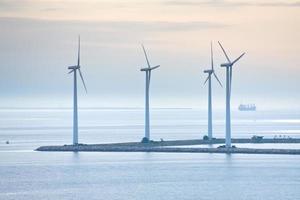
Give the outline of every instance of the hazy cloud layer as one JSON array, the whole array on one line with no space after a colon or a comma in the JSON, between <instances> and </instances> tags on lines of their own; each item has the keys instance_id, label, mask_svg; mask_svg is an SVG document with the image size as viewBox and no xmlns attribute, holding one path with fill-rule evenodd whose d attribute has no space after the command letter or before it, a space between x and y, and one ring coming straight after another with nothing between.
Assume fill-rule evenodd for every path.
<instances>
[{"instance_id":1,"label":"hazy cloud layer","mask_svg":"<svg viewBox=\"0 0 300 200\"><path fill-rule=\"evenodd\" d=\"M154 72L151 83L151 99L154 104L164 102L170 104L175 101L193 101L197 106L202 101L206 102L207 87L203 86L206 76L203 72L209 65L209 44L213 39L216 70L223 84L225 79L225 69L218 66L226 59L215 41L221 40L232 60L245 51L246 55L238 64L234 70L233 91L234 101L246 100L258 98L275 100L285 98L299 99L298 88L299 84L299 40L300 22L299 1L267 0L259 1L225 0L207 1L151 0L147 1L125 0L104 1L64 0L0 0L0 58L1 62L0 71L0 105L5 98L10 105L17 98L21 105L26 97L33 98L37 103L39 98L60 102L62 97L72 98L72 77L67 74L67 66L76 63L77 35L81 34L82 44L82 68L89 92L87 96L99 106L103 105L103 100L107 97L107 102L111 103L111 99L118 101L116 104L129 102L123 99L133 99L129 103L143 105L144 89L144 74L138 69L146 65L140 43L144 43L149 54L151 65L161 64L161 68ZM214 85L215 100L224 103L224 89ZM79 94L83 95L83 87L79 84ZM228 12L229 8L233 8L235 12ZM79 99L84 101L86 95Z\"/></svg>"},{"instance_id":2,"label":"hazy cloud layer","mask_svg":"<svg viewBox=\"0 0 300 200\"><path fill-rule=\"evenodd\" d=\"M46 23L50 26L53 25L63 25L69 27L71 26L76 27L76 26L81 27L85 26L88 27L93 27L96 29L102 29L106 30L113 29L116 31L124 30L133 31L149 31L162 32L167 31L165 32L176 31L185 31L209 29L213 29L226 28L230 27L230 25L222 23L205 21L187 21L183 22L169 21L128 21L130 20L122 21L91 21L69 20L46 20L40 19L22 18L18 18L0 17L0 24L5 25L10 25L15 24L16 26L20 25L29 24L34 26L35 25L38 27Z\"/></svg>"},{"instance_id":3,"label":"hazy cloud layer","mask_svg":"<svg viewBox=\"0 0 300 200\"><path fill-rule=\"evenodd\" d=\"M213 6L232 7L252 6L263 7L299 7L300 5L300 1L295 2L279 1L280 2L276 1L271 2L269 1L267 2L263 1L232 1L220 0L200 1L192 1L186 0L188 1L182 0L175 0L171 1L167 1L163 4L169 5L180 6L201 6L205 5L206 6Z\"/></svg>"}]
</instances>

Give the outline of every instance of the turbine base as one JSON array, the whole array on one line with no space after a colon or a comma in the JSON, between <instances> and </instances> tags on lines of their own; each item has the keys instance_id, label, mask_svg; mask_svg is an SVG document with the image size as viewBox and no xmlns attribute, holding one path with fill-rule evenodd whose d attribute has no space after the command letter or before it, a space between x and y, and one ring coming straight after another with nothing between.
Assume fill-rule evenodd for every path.
<instances>
[{"instance_id":1,"label":"turbine base","mask_svg":"<svg viewBox=\"0 0 300 200\"><path fill-rule=\"evenodd\" d=\"M149 143L150 142L149 138L145 137L143 137L141 141L141 143Z\"/></svg>"}]
</instances>

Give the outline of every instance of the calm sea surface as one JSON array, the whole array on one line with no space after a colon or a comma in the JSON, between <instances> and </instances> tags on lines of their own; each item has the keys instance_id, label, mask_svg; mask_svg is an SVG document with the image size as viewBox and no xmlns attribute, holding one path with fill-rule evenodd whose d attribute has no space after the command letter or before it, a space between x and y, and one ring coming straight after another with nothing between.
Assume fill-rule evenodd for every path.
<instances>
[{"instance_id":1,"label":"calm sea surface","mask_svg":"<svg viewBox=\"0 0 300 200\"><path fill-rule=\"evenodd\" d=\"M117 153L83 152L78 153L64 152L36 152L32 150L43 145L71 144L72 134L72 111L68 109L0 109L0 199L108 199L132 199L137 200L144 199L252 199L300 199L300 156L294 155L244 155L169 153ZM81 143L99 143L140 141L143 135L143 125L144 113L142 109L122 109L80 109L79 118L80 130L79 139ZM233 112L233 118L232 137L250 137L255 134L262 135L267 138L280 137L287 137L300 138L300 111L259 111L255 112ZM151 111L152 139L157 140L202 138L206 131L206 112L198 109L155 109ZM214 116L214 137L224 137L224 113L218 111ZM255 146L255 148L288 148L286 144L282 146L272 146L268 145ZM298 148L297 144L289 147ZM249 147L246 143L241 147Z\"/></svg>"}]
</instances>

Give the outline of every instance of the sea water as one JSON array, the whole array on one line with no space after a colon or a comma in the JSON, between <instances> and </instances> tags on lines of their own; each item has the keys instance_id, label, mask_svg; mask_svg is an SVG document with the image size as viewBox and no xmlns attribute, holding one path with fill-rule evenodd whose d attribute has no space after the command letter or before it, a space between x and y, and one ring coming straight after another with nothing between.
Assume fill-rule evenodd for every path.
<instances>
[{"instance_id":1,"label":"sea water","mask_svg":"<svg viewBox=\"0 0 300 200\"><path fill-rule=\"evenodd\" d=\"M81 152L77 153L67 152L37 152L33 150L42 145L57 145L70 144L72 140L72 109L58 109L40 108L38 109L0 109L0 199L128 199L233 199L300 199L300 155L292 155L202 154L180 153L137 153ZM117 142L140 141L144 133L144 110L137 108L92 108L79 110L79 142L88 144ZM280 137L300 138L300 111L258 111L256 112L233 112L232 129L232 136L236 138L248 138L254 135L261 135L267 138ZM206 111L198 109L162 109L151 109L151 135L153 140L194 139L202 138L206 134L207 124ZM214 136L218 138L224 137L224 113L217 111L214 115Z\"/></svg>"}]
</instances>

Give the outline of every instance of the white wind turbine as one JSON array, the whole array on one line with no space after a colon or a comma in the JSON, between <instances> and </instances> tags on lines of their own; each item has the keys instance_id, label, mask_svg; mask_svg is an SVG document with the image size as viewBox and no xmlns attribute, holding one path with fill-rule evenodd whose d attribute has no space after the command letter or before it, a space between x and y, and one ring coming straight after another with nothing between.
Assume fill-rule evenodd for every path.
<instances>
[{"instance_id":1,"label":"white wind turbine","mask_svg":"<svg viewBox=\"0 0 300 200\"><path fill-rule=\"evenodd\" d=\"M77 70L78 70L84 87L86 92L87 92L86 86L80 69L81 68L80 63L80 37L79 35L78 42L78 56L77 65L67 67L67 68L72 71L69 71L69 74L72 73L74 74L74 87L73 106L73 145L78 145L78 117L77 98Z\"/></svg>"},{"instance_id":2,"label":"white wind turbine","mask_svg":"<svg viewBox=\"0 0 300 200\"><path fill-rule=\"evenodd\" d=\"M208 80L208 136L209 140L212 140L212 92L211 77L212 73L222 88L222 85L220 81L215 73L214 69L213 54L212 41L211 43L211 69L207 70L203 70L205 71L203 72L208 74L208 76L206 80L205 79L204 86Z\"/></svg>"},{"instance_id":3,"label":"white wind turbine","mask_svg":"<svg viewBox=\"0 0 300 200\"><path fill-rule=\"evenodd\" d=\"M143 50L147 64L148 67L144 68L143 68L139 71L145 71L146 73L146 79L145 84L146 82L145 95L145 136L142 141L143 142L149 142L150 140L150 122L149 105L149 91L151 75L151 71L161 66L159 65L152 67L150 65L146 51L143 45L142 46Z\"/></svg>"},{"instance_id":4,"label":"white wind turbine","mask_svg":"<svg viewBox=\"0 0 300 200\"><path fill-rule=\"evenodd\" d=\"M221 64L221 67L226 67L226 148L230 148L231 146L231 114L230 105L231 95L232 77L232 69L233 65L246 53L243 53L237 58L232 62L231 61L229 58L220 42L218 41L219 44L228 62L226 63Z\"/></svg>"}]
</instances>

